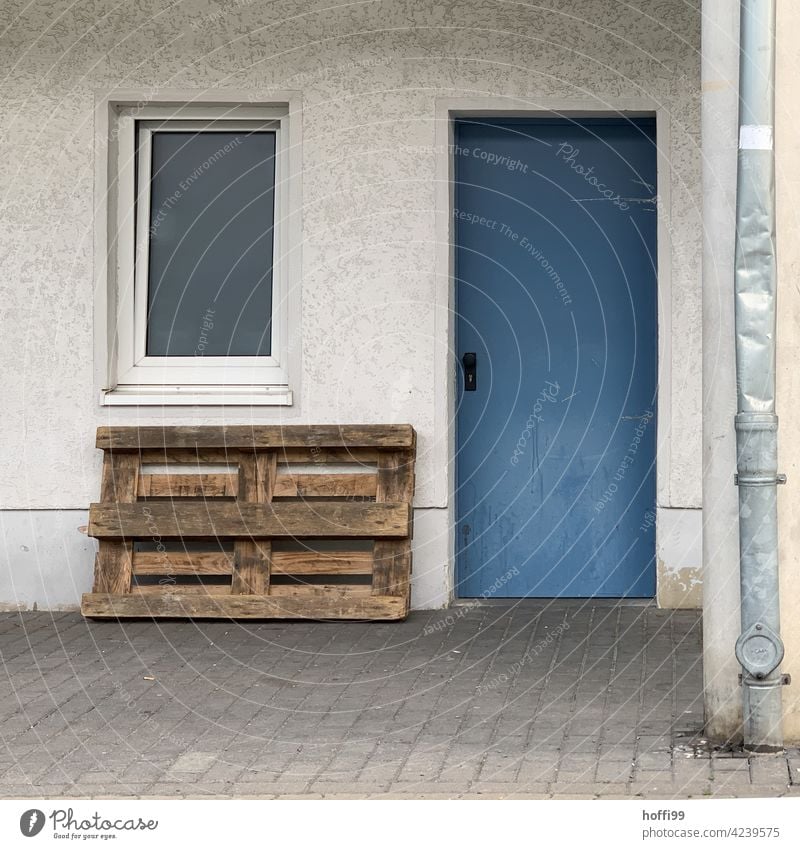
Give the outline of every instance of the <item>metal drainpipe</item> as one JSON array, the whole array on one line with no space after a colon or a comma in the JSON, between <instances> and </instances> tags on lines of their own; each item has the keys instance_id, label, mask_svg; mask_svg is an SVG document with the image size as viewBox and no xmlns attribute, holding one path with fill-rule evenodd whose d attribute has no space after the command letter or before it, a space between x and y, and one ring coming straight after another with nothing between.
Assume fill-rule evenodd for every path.
<instances>
[{"instance_id":1,"label":"metal drainpipe","mask_svg":"<svg viewBox=\"0 0 800 849\"><path fill-rule=\"evenodd\" d=\"M786 479L777 474L777 419L775 407L776 261L775 256L775 169L773 143L775 50L775 0L741 0L739 144L737 186L735 284L735 315L738 412L735 421L737 440L737 482L739 489L741 612L742 632L736 644L736 655L742 667L744 734L745 749L760 752L774 752L783 749L780 664L785 650L780 638L776 485Z\"/></svg>"}]
</instances>

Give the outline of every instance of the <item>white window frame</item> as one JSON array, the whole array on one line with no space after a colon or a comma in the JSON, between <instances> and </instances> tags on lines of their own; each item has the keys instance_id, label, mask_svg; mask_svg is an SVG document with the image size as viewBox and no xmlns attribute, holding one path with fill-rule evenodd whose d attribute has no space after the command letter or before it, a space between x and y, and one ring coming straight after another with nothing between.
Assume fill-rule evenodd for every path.
<instances>
[{"instance_id":1,"label":"white window frame","mask_svg":"<svg viewBox=\"0 0 800 849\"><path fill-rule=\"evenodd\" d=\"M288 105L264 106L179 103L118 105L112 108L109 122L110 240L116 248L108 252L112 304L109 373L102 399L103 405L158 404L292 404L292 393L289 386L289 319L293 300L291 258L296 239L290 226L292 183L296 178L296 156L291 155ZM150 141L153 132L183 131L187 129L207 131L266 130L276 132L271 342L271 354L266 357L154 357L146 355L146 333L149 232ZM139 219L134 226L134 209ZM137 141L138 145L138 187L137 182Z\"/></svg>"}]
</instances>

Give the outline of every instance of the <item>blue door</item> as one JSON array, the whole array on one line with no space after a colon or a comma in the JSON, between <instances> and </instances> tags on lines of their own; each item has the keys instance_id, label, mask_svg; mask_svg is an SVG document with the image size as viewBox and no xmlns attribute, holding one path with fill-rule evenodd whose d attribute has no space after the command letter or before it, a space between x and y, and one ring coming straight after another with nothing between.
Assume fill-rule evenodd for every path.
<instances>
[{"instance_id":1,"label":"blue door","mask_svg":"<svg viewBox=\"0 0 800 849\"><path fill-rule=\"evenodd\" d=\"M655 478L657 373L656 150L654 119L467 119L456 124L454 141L458 390L457 427L457 595L464 597L653 597L655 590Z\"/></svg>"}]
</instances>

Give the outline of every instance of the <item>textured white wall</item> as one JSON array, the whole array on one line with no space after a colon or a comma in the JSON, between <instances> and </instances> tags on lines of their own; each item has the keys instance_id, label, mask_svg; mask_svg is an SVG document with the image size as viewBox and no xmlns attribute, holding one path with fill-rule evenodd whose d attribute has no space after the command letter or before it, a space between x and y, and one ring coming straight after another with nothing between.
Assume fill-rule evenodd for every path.
<instances>
[{"instance_id":1,"label":"textured white wall","mask_svg":"<svg viewBox=\"0 0 800 849\"><path fill-rule=\"evenodd\" d=\"M698 507L701 499L701 367L699 85L699 15L686 0L547 0L526 5L495 0L370 2L337 6L324 0L263 3L186 1L167 8L162 2L7 2L3 3L11 26L0 42L1 178L0 300L6 319L0 341L0 361L4 370L3 438L0 442L0 508L83 508L98 494L98 456L93 447L93 430L102 422L251 420L250 411L132 410L99 408L93 385L93 106L96 93L124 89L295 89L303 94L303 373L297 410L258 409L252 416L260 421L410 421L420 432L419 507L445 507L447 419L435 410L434 331L435 277L435 98L486 96L521 98L535 108L538 98L651 98L669 116L671 177L672 354L670 443L660 446L669 459L668 507Z\"/></svg>"}]
</instances>

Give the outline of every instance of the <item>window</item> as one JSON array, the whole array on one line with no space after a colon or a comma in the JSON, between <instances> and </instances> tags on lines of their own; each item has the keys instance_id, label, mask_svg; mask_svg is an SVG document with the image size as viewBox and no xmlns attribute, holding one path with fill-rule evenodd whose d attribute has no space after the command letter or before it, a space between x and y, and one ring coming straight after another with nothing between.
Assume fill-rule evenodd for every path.
<instances>
[{"instance_id":1,"label":"window","mask_svg":"<svg viewBox=\"0 0 800 849\"><path fill-rule=\"evenodd\" d=\"M113 347L111 389L105 392L105 403L292 403L288 383L287 307L289 287L289 202L288 109L246 106L160 105L116 107L111 145L115 243L111 252L116 331Z\"/></svg>"}]
</instances>

